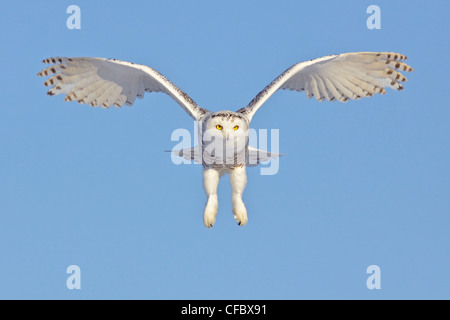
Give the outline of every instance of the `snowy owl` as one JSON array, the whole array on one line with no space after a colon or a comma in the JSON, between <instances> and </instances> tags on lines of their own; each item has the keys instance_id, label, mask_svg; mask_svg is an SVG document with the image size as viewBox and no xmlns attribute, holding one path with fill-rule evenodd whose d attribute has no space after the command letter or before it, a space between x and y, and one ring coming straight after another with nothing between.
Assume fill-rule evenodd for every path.
<instances>
[{"instance_id":1,"label":"snowy owl","mask_svg":"<svg viewBox=\"0 0 450 320\"><path fill-rule=\"evenodd\" d=\"M47 95L65 94L65 101L72 101L107 108L113 105L117 107L134 104L136 97L143 98L145 92L164 92L174 99L197 123L199 128L199 142L197 146L187 149L172 151L177 155L201 163L203 167L203 184L207 197L206 205L203 215L204 225L209 228L214 225L218 209L218 201L217 190L220 177L229 173L232 190L232 211L237 223L242 226L248 222L246 206L241 198L247 183L246 167L280 156L266 151L253 148L248 145L250 123L255 113L267 100L273 94L280 89L304 91L308 98L314 97L319 101L327 100L345 102L351 99L356 100L376 94L385 94L385 88L401 90L406 79L399 71L409 72L414 70L404 62L408 57L397 53L387 52L356 52L329 56L298 63L290 67L262 90L247 106L236 111L224 111L212 112L197 105L190 97L157 71L146 66L113 59L79 57L79 58L54 57L42 61L52 65L38 73L38 76L51 76L43 85L52 86Z\"/></svg>"}]
</instances>

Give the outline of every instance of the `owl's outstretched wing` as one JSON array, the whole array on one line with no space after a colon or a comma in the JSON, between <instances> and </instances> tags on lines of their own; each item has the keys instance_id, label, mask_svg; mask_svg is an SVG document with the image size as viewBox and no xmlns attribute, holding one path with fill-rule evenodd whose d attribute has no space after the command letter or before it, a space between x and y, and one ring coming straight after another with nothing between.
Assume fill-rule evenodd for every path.
<instances>
[{"instance_id":1,"label":"owl's outstretched wing","mask_svg":"<svg viewBox=\"0 0 450 320\"><path fill-rule=\"evenodd\" d=\"M76 58L56 57L43 60L44 63L53 65L39 72L37 76L52 76L43 83L47 86L54 86L48 91L48 95L66 94L65 101L76 101L94 106L101 106L107 108L113 105L120 107L125 104L131 106L137 97L142 99L145 92L164 92L174 99L195 121L199 119L209 111L199 107L190 97L157 71L147 66L113 59L95 58Z\"/></svg>"},{"instance_id":2,"label":"owl's outstretched wing","mask_svg":"<svg viewBox=\"0 0 450 320\"><path fill-rule=\"evenodd\" d=\"M177 156L185 158L187 160L194 160L194 162L198 164L202 164L202 151L200 147L199 146L195 146L195 147L183 149L168 151L170 152Z\"/></svg>"},{"instance_id":3,"label":"owl's outstretched wing","mask_svg":"<svg viewBox=\"0 0 450 320\"><path fill-rule=\"evenodd\" d=\"M270 159L275 159L281 157L282 155L283 154L273 153L268 151L262 150L249 146L248 149L248 157L247 166L249 167L253 167L258 165L262 162L266 162L272 160Z\"/></svg>"},{"instance_id":4,"label":"owl's outstretched wing","mask_svg":"<svg viewBox=\"0 0 450 320\"><path fill-rule=\"evenodd\" d=\"M345 102L351 99L357 100L361 98L371 96L375 93L383 94L387 91L383 88L389 88L402 91L403 87L400 83L408 80L398 71L414 71L411 67L402 61L407 59L405 55L389 52L356 52L328 56L296 64L289 68L267 86L244 108L236 111L245 115L250 120L258 109L265 103L270 96L280 89L286 89L305 92L308 98L314 97L319 101L325 100Z\"/></svg>"}]
</instances>

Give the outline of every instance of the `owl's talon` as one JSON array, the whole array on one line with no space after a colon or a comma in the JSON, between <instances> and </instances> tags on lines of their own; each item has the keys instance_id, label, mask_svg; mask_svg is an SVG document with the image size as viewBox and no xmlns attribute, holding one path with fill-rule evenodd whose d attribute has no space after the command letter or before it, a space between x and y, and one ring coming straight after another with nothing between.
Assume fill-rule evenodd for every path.
<instances>
[{"instance_id":1,"label":"owl's talon","mask_svg":"<svg viewBox=\"0 0 450 320\"><path fill-rule=\"evenodd\" d=\"M204 212L203 220L204 218L204 224L207 228L211 228L214 224L215 223L218 209L218 203L217 194L213 194L209 196Z\"/></svg>"},{"instance_id":2,"label":"owl's talon","mask_svg":"<svg viewBox=\"0 0 450 320\"><path fill-rule=\"evenodd\" d=\"M247 211L241 199L236 199L233 204L234 204L233 211L234 218L236 219L237 223L239 226L243 226L248 222Z\"/></svg>"}]
</instances>

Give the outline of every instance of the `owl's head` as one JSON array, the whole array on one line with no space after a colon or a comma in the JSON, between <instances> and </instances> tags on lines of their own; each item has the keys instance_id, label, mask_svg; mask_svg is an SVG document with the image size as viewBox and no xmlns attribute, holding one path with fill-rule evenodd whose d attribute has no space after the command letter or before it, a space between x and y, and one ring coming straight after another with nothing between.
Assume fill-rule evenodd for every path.
<instances>
[{"instance_id":1,"label":"owl's head","mask_svg":"<svg viewBox=\"0 0 450 320\"><path fill-rule=\"evenodd\" d=\"M204 140L211 141L211 137L215 137L216 140L233 141L244 141L248 137L249 131L249 124L247 119L241 114L235 112L229 111L218 111L220 112L211 113L205 120L203 124L203 128Z\"/></svg>"}]
</instances>

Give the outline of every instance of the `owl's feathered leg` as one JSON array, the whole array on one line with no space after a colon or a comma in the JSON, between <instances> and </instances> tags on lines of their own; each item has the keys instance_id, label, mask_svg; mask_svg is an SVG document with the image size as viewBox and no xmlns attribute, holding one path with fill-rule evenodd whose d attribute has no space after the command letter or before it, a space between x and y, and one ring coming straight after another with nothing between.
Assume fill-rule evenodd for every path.
<instances>
[{"instance_id":1,"label":"owl's feathered leg","mask_svg":"<svg viewBox=\"0 0 450 320\"><path fill-rule=\"evenodd\" d=\"M219 171L215 169L203 169L203 184L205 192L208 197L206 205L204 212L204 225L209 228L213 226L215 222L217 214L218 208L218 201L217 190L220 177Z\"/></svg>"},{"instance_id":2,"label":"owl's feathered leg","mask_svg":"<svg viewBox=\"0 0 450 320\"><path fill-rule=\"evenodd\" d=\"M243 226L248 222L247 211L243 202L242 198L242 194L246 186L247 182L246 167L242 166L243 167L237 167L232 171L230 173L230 181L232 189L232 209L234 216L239 225Z\"/></svg>"}]
</instances>

